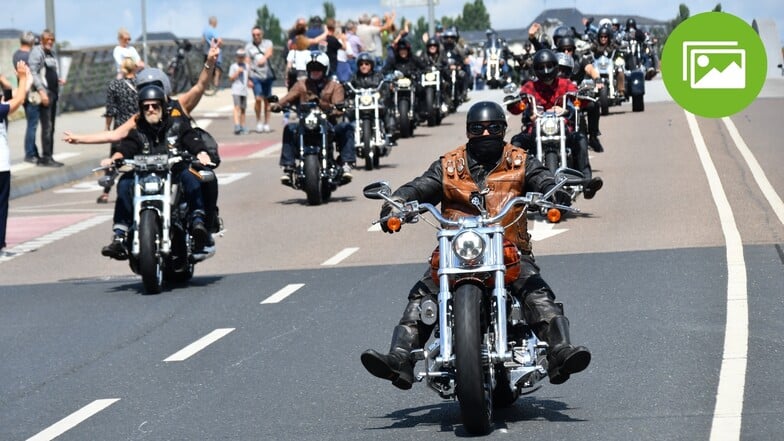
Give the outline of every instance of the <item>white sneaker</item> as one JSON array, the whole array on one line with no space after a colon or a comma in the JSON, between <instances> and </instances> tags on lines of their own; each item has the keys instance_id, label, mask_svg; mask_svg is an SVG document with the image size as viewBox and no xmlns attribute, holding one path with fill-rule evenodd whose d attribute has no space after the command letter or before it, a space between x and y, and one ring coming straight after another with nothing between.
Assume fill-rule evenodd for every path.
<instances>
[{"instance_id":1,"label":"white sneaker","mask_svg":"<svg viewBox=\"0 0 784 441\"><path fill-rule=\"evenodd\" d=\"M268 133L271 132L272 132L272 130L268 124L264 124L263 127L263 131Z\"/></svg>"},{"instance_id":2,"label":"white sneaker","mask_svg":"<svg viewBox=\"0 0 784 441\"><path fill-rule=\"evenodd\" d=\"M260 133L264 132L264 125L260 123L258 123L255 130L256 132Z\"/></svg>"}]
</instances>

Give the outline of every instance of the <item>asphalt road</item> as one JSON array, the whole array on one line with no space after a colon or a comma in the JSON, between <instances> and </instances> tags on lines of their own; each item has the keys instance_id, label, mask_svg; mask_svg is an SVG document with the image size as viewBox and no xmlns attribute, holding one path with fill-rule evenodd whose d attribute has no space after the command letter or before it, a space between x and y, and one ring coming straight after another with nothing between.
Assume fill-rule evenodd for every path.
<instances>
[{"instance_id":1,"label":"asphalt road","mask_svg":"<svg viewBox=\"0 0 784 441\"><path fill-rule=\"evenodd\" d=\"M380 171L356 171L354 182L337 190L331 203L316 207L306 206L304 193L280 186L275 134L238 138L231 134L230 113L213 115L210 129L230 154L218 170L222 175L220 208L227 227L214 258L198 265L191 284L170 287L158 296L141 296L141 282L124 263L105 260L98 251L110 238L110 206L96 205L90 178L12 200L11 220L32 230L17 249L30 249L0 263L0 440L46 439L71 440L367 440L451 439L465 436L456 402L442 400L420 383L405 393L366 373L358 356L366 348L386 349L411 284L418 278L435 243L434 230L422 222L391 236L369 228L381 204L361 198L361 186L381 178L397 186L424 171L437 156L462 142L464 114L450 115L439 128L421 127L383 159ZM685 112L665 98L649 100L643 113L632 113L626 103L601 120L605 153L592 155L592 164L606 184L593 200L576 202L584 212L552 226L530 218L537 261L571 320L573 339L594 352L591 367L561 386L546 385L497 414L490 439L718 440L733 431L711 434L711 426L722 420L740 422L739 435L727 439L778 440L784 419L784 386L780 378L784 306L784 227L722 120L696 119L733 221L714 203L715 181L703 165ZM731 119L779 199L784 192L784 159L779 146L784 133L779 117L784 96L762 98ZM748 325L731 317L731 335L749 331L741 358L724 352L727 319L745 306ZM746 278L743 304L728 294L728 282L739 269ZM716 411L719 382L729 381L723 395L742 412ZM726 379L723 362L745 360L745 368ZM736 248L728 241L728 225L734 225L742 242ZM473 97L499 97L490 90ZM728 252L738 248L743 259Z\"/></svg>"}]
</instances>

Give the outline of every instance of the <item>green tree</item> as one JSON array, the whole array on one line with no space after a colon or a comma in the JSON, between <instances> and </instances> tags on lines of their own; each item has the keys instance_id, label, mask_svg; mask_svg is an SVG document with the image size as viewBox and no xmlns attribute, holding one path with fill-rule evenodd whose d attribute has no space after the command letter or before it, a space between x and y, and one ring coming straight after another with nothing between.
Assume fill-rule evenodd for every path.
<instances>
[{"instance_id":1,"label":"green tree","mask_svg":"<svg viewBox=\"0 0 784 441\"><path fill-rule=\"evenodd\" d=\"M463 7L463 12L462 16L458 16L460 30L483 30L492 27L491 24L489 14L482 0L474 0L473 3L465 3Z\"/></svg>"},{"instance_id":2,"label":"green tree","mask_svg":"<svg viewBox=\"0 0 784 441\"><path fill-rule=\"evenodd\" d=\"M256 26L258 26L264 30L264 36L272 41L274 45L278 46L283 45L286 41L286 36L280 25L279 19L275 15L270 13L270 12L266 5L257 10L257 15Z\"/></svg>"},{"instance_id":3,"label":"green tree","mask_svg":"<svg viewBox=\"0 0 784 441\"><path fill-rule=\"evenodd\" d=\"M334 3L328 1L323 3L324 13L324 21L329 18L333 18L333 20L336 16Z\"/></svg>"}]
</instances>

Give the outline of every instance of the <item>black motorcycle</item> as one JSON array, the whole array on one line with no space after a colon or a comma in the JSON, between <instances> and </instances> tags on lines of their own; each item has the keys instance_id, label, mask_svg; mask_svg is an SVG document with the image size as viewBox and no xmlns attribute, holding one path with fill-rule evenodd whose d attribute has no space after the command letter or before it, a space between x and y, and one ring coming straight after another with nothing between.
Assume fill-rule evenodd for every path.
<instances>
[{"instance_id":1,"label":"black motorcycle","mask_svg":"<svg viewBox=\"0 0 784 441\"><path fill-rule=\"evenodd\" d=\"M416 85L414 80L399 71L395 71L388 79L392 84L392 93L394 101L394 110L398 126L400 137L407 138L412 136L417 122L415 114L416 103Z\"/></svg>"},{"instance_id":2,"label":"black motorcycle","mask_svg":"<svg viewBox=\"0 0 784 441\"><path fill-rule=\"evenodd\" d=\"M383 81L375 88L354 88L350 81L344 84L348 96L353 97L353 111L354 133L357 157L365 159L365 170L371 170L379 167L380 157L389 155L389 138L384 121L385 111L380 90L388 85Z\"/></svg>"}]
</instances>

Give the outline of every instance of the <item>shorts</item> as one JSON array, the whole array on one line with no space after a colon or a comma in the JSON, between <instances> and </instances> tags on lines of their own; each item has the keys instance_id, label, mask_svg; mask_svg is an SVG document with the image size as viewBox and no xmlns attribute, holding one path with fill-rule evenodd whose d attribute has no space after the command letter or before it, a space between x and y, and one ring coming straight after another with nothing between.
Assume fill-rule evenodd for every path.
<instances>
[{"instance_id":1,"label":"shorts","mask_svg":"<svg viewBox=\"0 0 784 441\"><path fill-rule=\"evenodd\" d=\"M234 107L237 107L244 110L247 106L247 96L243 95L233 95L232 94Z\"/></svg>"},{"instance_id":2,"label":"shorts","mask_svg":"<svg viewBox=\"0 0 784 441\"><path fill-rule=\"evenodd\" d=\"M266 98L272 95L272 87L273 79L269 78L265 79L260 79L251 77L251 80L253 84L253 92L256 97L262 97Z\"/></svg>"}]
</instances>

